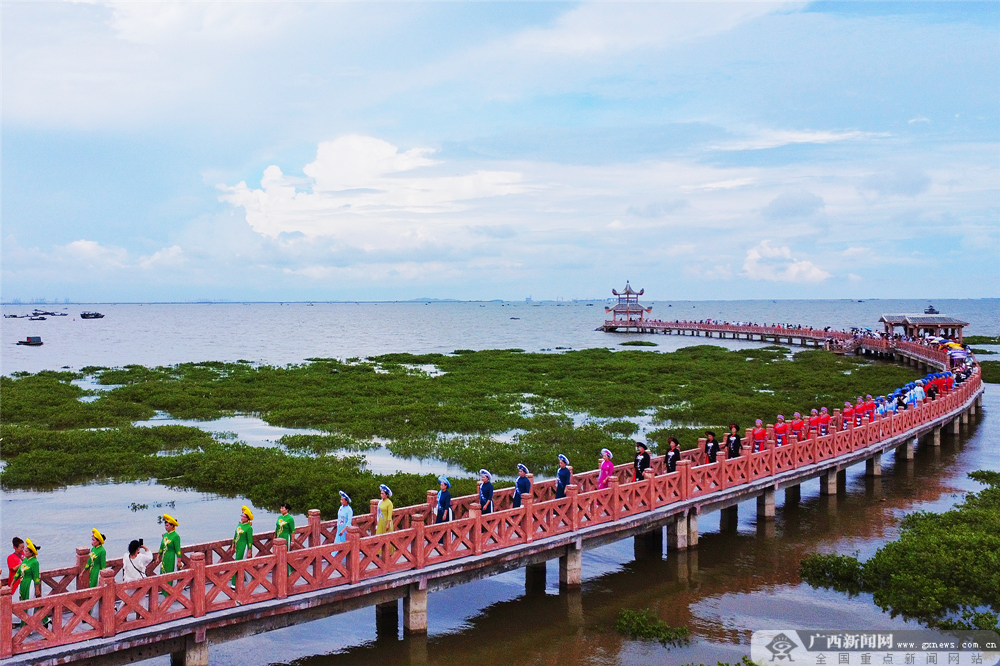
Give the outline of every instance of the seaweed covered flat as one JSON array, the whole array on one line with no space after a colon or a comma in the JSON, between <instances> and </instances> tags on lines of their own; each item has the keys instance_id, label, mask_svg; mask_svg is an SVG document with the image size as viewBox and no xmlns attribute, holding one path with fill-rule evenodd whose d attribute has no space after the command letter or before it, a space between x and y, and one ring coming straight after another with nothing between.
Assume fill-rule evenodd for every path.
<instances>
[{"instance_id":1,"label":"seaweed covered flat","mask_svg":"<svg viewBox=\"0 0 1000 666\"><path fill-rule=\"evenodd\" d=\"M721 429L729 422L747 423L822 405L833 407L859 395L884 393L916 377L902 366L870 363L817 350L790 355L785 347L730 351L708 344L668 353L593 349L545 355L506 350L421 355L391 354L361 359L311 359L306 363L281 367L215 362L183 364L171 367L85 368L81 373L45 372L0 378L4 400L2 457L7 463L0 480L6 488L53 487L103 478L121 480L149 479L204 491L246 496L259 505L274 508L285 498L335 514L337 488L365 497L381 482L390 482L401 504L423 502L426 489L436 487L433 476L372 474L364 469L363 453L377 437L396 455L435 458L461 466L472 474L482 466L504 475L523 461L536 473L552 474L557 453L566 453L579 472L595 467L600 448L610 448L620 460L633 456L632 438L644 423L648 441L662 444L673 434L689 449L705 428ZM285 436L279 448L258 448L219 439L195 427L136 428L132 424L159 412L185 419L209 420L237 414L256 415L275 426L318 429L326 434ZM80 401L90 393L71 382L87 375L110 387L90 402ZM474 479L455 480L454 493L472 493Z\"/></svg>"}]
</instances>

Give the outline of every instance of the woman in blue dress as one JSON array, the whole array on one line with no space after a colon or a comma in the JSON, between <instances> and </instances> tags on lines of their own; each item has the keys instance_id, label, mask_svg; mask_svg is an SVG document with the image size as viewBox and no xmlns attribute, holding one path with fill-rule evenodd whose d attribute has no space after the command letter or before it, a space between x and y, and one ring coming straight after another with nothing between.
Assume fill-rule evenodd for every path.
<instances>
[{"instance_id":1,"label":"woman in blue dress","mask_svg":"<svg viewBox=\"0 0 1000 666\"><path fill-rule=\"evenodd\" d=\"M556 490L555 495L556 499L564 498L566 494L566 488L571 482L571 478L572 474L569 468L569 459L563 454L558 454L558 460L559 468L556 477Z\"/></svg>"},{"instance_id":2,"label":"woman in blue dress","mask_svg":"<svg viewBox=\"0 0 1000 666\"><path fill-rule=\"evenodd\" d=\"M443 475L438 478L440 489L437 494L437 502L436 523L450 522L453 518L453 512L451 506L450 481Z\"/></svg>"},{"instance_id":3,"label":"woman in blue dress","mask_svg":"<svg viewBox=\"0 0 1000 666\"><path fill-rule=\"evenodd\" d=\"M531 492L531 480L527 478L529 471L525 464L517 463L518 477L515 484L513 499L513 508L519 508L521 504L522 495L527 494Z\"/></svg>"},{"instance_id":4,"label":"woman in blue dress","mask_svg":"<svg viewBox=\"0 0 1000 666\"><path fill-rule=\"evenodd\" d=\"M346 542L346 529L352 524L353 516L353 510L350 505L351 499L344 491L339 491L341 507L338 510L337 527L335 539L335 543Z\"/></svg>"},{"instance_id":5,"label":"woman in blue dress","mask_svg":"<svg viewBox=\"0 0 1000 666\"><path fill-rule=\"evenodd\" d=\"M481 514L487 514L492 513L494 509L493 498L493 492L492 475L487 469L480 469L481 483L479 490L479 501L481 508Z\"/></svg>"}]
</instances>

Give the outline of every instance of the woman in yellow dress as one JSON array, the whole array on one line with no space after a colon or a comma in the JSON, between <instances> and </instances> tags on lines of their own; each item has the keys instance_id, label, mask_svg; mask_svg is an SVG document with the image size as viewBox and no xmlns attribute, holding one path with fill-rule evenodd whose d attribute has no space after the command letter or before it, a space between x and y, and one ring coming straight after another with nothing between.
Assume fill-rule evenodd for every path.
<instances>
[{"instance_id":1,"label":"woman in yellow dress","mask_svg":"<svg viewBox=\"0 0 1000 666\"><path fill-rule=\"evenodd\" d=\"M392 496L392 490L386 485L381 483L380 488L381 499L377 506L377 519L376 534L378 535L393 531L393 524L392 520L393 504L389 498Z\"/></svg>"}]
</instances>

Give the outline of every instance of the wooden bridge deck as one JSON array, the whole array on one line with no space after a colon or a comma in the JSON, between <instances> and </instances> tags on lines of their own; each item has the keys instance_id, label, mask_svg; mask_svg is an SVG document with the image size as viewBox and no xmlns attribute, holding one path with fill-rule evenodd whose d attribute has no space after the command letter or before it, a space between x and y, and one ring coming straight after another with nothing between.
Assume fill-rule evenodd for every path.
<instances>
[{"instance_id":1,"label":"wooden bridge deck","mask_svg":"<svg viewBox=\"0 0 1000 666\"><path fill-rule=\"evenodd\" d=\"M627 322L608 320L597 329L607 332L691 335L727 339L742 339L752 341L772 341L776 344L785 343L791 345L821 347L830 351L845 353L853 352L897 356L942 369L947 368L948 358L946 353L915 342L867 337L855 337L852 333L803 327L741 325L682 321L667 322L655 320Z\"/></svg>"},{"instance_id":2,"label":"wooden bridge deck","mask_svg":"<svg viewBox=\"0 0 1000 666\"><path fill-rule=\"evenodd\" d=\"M113 580L122 561L110 561L97 588L88 588L82 566L87 550L81 548L79 566L43 572L44 597L13 603L9 587L0 588L0 657L9 665L66 663L86 659L106 664L125 663L170 652L190 666L208 663L208 644L266 631L369 605L404 599L404 625L411 632L426 631L426 592L556 558L560 560L560 584L569 588L580 584L581 551L628 537L655 534L666 525L672 546L681 549L697 544L697 515L757 497L762 518L774 516L774 492L820 476L823 494L836 493L837 472L865 460L871 473L878 473L881 453L898 448L910 457L919 438L930 433L939 444L941 428L950 423L956 429L978 406L983 391L979 371L952 392L901 413L810 438L776 448L772 439L763 451L704 465L703 451L685 451L676 472L666 473L663 457L653 458L653 468L639 482L622 482L632 465L619 465L608 489L597 489L597 471L577 474L564 499L554 499L554 481L536 483L521 508L511 509L511 489L496 492L497 512L483 516L474 496L455 499L455 521L439 525L425 524L433 506L433 491L428 491L428 504L394 510L394 532L374 535L374 513L356 516L345 543L334 543L335 521L321 521L318 510L309 511L309 524L296 530L290 552L270 533L255 535L255 558L233 562L229 539L184 548L182 570L127 584ZM841 422L836 410L833 425ZM236 576L235 590L228 584Z\"/></svg>"}]
</instances>

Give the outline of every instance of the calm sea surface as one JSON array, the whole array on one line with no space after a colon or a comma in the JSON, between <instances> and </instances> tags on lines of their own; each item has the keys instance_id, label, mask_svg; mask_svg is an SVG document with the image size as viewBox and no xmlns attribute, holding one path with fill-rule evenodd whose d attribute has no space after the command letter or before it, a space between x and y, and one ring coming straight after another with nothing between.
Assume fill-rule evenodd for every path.
<instances>
[{"instance_id":1,"label":"calm sea surface","mask_svg":"<svg viewBox=\"0 0 1000 666\"><path fill-rule=\"evenodd\" d=\"M584 553L584 588L578 594L558 594L557 565L550 563L546 586L526 589L523 569L430 595L428 639L403 638L399 623L377 625L373 608L211 647L211 663L247 666L290 662L315 666L406 664L425 658L429 664L673 664L737 660L748 652L750 631L768 628L896 628L909 624L884 614L864 595L852 599L836 593L813 590L798 580L798 561L810 552L860 553L863 558L897 535L898 518L915 510L944 511L978 486L964 476L973 469L1000 469L999 442L993 409L1000 411L1000 389L989 385L981 416L959 437L946 436L942 448L919 447L915 461L885 461L882 479L865 479L863 465L848 470L848 490L835 499L819 496L818 481L803 485L800 503L785 505L779 492L776 521L757 525L753 501L741 505L738 528L721 533L717 512L700 519L701 541L696 551L650 559L637 558L630 539ZM584 303L278 304L173 304L40 307L70 314L43 322L2 319L1 373L49 369L243 359L270 364L298 363L309 357L359 357L391 352L450 352L456 349L521 348L530 351L612 346L634 337L593 331L604 319L603 301L589 307ZM43 543L43 569L71 564L75 546L87 544L91 522L109 534L109 555L118 556L132 537L158 538L155 516L166 510L181 517L181 534L187 543L228 536L245 499L169 489L155 483L80 485L52 492L4 491L0 519L0 537L6 544L15 533ZM882 312L922 312L925 301L717 301L656 303L651 317L663 319L719 319L875 328ZM670 649L622 639L612 628L621 608L650 608L672 624L690 626L695 636L690 646ZM940 312L970 321L969 334L1000 334L1000 300L934 301ZM236 430L247 442L265 445L283 433L247 416L205 426L210 430ZM660 351L709 342L703 338L657 336ZM41 335L46 345L35 349L12 344L28 335ZM258 529L270 529L276 516L256 509ZM81 320L78 313L92 308L104 312L104 320ZM33 307L4 305L3 314L29 312ZM744 347L749 343L724 341L726 347Z\"/></svg>"},{"instance_id":2,"label":"calm sea surface","mask_svg":"<svg viewBox=\"0 0 1000 666\"><path fill-rule=\"evenodd\" d=\"M626 338L593 330L604 322L603 301L594 301L591 307L582 302L560 304L446 302L421 303L209 304L44 305L39 308L70 315L36 322L25 319L2 319L0 374L86 366L163 365L194 361L234 361L242 359L271 364L298 363L309 357L361 357L393 352L449 353L457 349L521 348L530 351L560 347L583 348L615 346ZM839 328L866 327L878 329L881 313L923 312L926 301L839 301L746 301L652 302L651 318L798 323ZM968 333L1000 334L1000 299L934 301L941 312L970 322ZM662 336L656 339L663 351L693 343L680 337ZM42 336L43 347L18 346L13 343L30 335ZM26 314L35 306L2 305L2 314ZM104 319L82 320L79 312L94 309L106 314Z\"/></svg>"}]
</instances>

